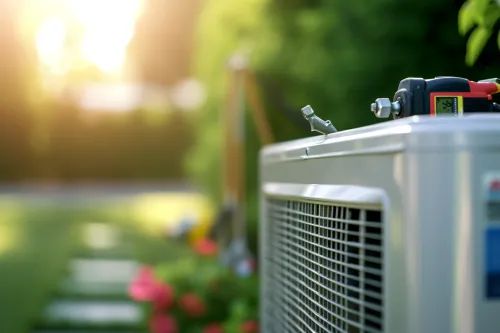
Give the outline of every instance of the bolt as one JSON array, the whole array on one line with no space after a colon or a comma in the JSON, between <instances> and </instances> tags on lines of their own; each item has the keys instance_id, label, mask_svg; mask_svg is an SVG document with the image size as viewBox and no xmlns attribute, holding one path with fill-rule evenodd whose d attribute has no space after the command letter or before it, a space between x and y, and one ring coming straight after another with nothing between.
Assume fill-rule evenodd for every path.
<instances>
[{"instance_id":1,"label":"bolt","mask_svg":"<svg viewBox=\"0 0 500 333\"><path fill-rule=\"evenodd\" d=\"M392 109L392 104L389 98L377 98L374 104L372 102L371 109L375 114L378 118L387 118L391 115Z\"/></svg>"},{"instance_id":2,"label":"bolt","mask_svg":"<svg viewBox=\"0 0 500 333\"><path fill-rule=\"evenodd\" d=\"M391 105L392 112L397 116L399 116L400 112L402 111L401 108L401 98L397 98L399 99L395 102L392 102Z\"/></svg>"}]
</instances>

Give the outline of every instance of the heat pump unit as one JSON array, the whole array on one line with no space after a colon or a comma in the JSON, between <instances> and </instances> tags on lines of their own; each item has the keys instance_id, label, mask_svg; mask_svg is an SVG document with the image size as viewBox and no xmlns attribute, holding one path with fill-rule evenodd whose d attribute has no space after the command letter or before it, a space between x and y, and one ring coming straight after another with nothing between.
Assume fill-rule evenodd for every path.
<instances>
[{"instance_id":1,"label":"heat pump unit","mask_svg":"<svg viewBox=\"0 0 500 333\"><path fill-rule=\"evenodd\" d=\"M500 332L500 114L459 117L412 117L342 132L272 145L264 148L260 156L260 250L262 275L261 296L261 324L263 333L347 332L394 333Z\"/></svg>"}]
</instances>

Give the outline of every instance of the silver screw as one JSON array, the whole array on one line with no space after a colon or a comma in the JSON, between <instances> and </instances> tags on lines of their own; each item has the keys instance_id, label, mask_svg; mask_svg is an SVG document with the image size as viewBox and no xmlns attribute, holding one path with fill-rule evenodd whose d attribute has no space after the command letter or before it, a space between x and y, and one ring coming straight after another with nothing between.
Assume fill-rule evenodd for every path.
<instances>
[{"instance_id":1,"label":"silver screw","mask_svg":"<svg viewBox=\"0 0 500 333\"><path fill-rule=\"evenodd\" d=\"M388 118L391 114L391 101L387 98L377 98L375 102L375 103L372 104L372 110L378 118Z\"/></svg>"},{"instance_id":2,"label":"silver screw","mask_svg":"<svg viewBox=\"0 0 500 333\"><path fill-rule=\"evenodd\" d=\"M375 113L376 117L381 118L387 118L393 113L397 115L400 113L401 109L401 105L399 101L393 102L391 102L389 98L377 98L375 102L371 104L371 111Z\"/></svg>"}]
</instances>

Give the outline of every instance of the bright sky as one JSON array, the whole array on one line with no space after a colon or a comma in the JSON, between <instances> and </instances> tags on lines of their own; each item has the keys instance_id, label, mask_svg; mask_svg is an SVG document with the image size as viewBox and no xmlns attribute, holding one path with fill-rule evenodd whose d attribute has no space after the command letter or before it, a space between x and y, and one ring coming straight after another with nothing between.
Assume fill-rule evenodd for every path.
<instances>
[{"instance_id":1,"label":"bright sky","mask_svg":"<svg viewBox=\"0 0 500 333\"><path fill-rule=\"evenodd\" d=\"M135 21L140 13L141 0L38 0L38 6L43 9L43 16L36 30L36 48L40 62L49 73L56 75L64 75L74 66L79 66L82 62L92 64L107 73L119 73L123 68L126 55L126 48L133 36Z\"/></svg>"}]
</instances>

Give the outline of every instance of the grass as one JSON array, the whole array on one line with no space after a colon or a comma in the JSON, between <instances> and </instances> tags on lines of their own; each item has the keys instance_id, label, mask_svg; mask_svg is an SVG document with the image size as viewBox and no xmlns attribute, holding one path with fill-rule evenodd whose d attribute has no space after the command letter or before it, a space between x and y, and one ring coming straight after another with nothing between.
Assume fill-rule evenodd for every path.
<instances>
[{"instance_id":1,"label":"grass","mask_svg":"<svg viewBox=\"0 0 500 333\"><path fill-rule=\"evenodd\" d=\"M85 253L82 237L82 229L86 222L96 222L111 223L123 230L126 237L123 241L131 245L132 255L137 261L153 264L177 258L185 253L189 249L154 236L151 232L158 229L162 221L175 220L169 212L171 195L164 197L162 202L161 196L130 198L125 201L113 201L97 203L64 203L47 199L28 199L21 197L0 196L0 332L19 333L29 332L45 305L57 292L57 286L65 275L67 265L71 257Z\"/></svg>"},{"instance_id":2,"label":"grass","mask_svg":"<svg viewBox=\"0 0 500 333\"><path fill-rule=\"evenodd\" d=\"M48 210L36 210L25 208L4 207L0 208L1 249L0 256L0 332L26 332L30 324L30 319L43 305L49 290L53 287L68 261L77 238L76 225L67 214L61 213L56 216Z\"/></svg>"}]
</instances>

